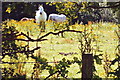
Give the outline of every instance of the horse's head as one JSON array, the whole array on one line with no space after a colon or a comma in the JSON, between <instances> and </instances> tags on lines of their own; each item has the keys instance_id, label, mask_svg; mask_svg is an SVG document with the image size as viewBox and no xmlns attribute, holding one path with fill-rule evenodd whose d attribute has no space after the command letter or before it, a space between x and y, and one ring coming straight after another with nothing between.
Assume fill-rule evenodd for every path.
<instances>
[{"instance_id":1,"label":"horse's head","mask_svg":"<svg viewBox=\"0 0 120 80\"><path fill-rule=\"evenodd\" d=\"M40 15L42 15L42 13L44 10L43 6L41 4L38 9L39 9Z\"/></svg>"}]
</instances>

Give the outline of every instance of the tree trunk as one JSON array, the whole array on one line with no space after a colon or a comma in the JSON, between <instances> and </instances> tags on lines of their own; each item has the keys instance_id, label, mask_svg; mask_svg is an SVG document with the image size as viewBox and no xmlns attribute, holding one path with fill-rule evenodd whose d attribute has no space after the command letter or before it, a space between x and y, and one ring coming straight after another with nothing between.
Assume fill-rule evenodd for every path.
<instances>
[{"instance_id":1,"label":"tree trunk","mask_svg":"<svg viewBox=\"0 0 120 80\"><path fill-rule=\"evenodd\" d=\"M2 1L0 1L0 56L2 56L2 46L1 48L2 42L2 33L1 29L2 17ZM2 79L2 75L1 70L0 68L0 80ZM0 59L0 64L1 62L1 57Z\"/></svg>"}]
</instances>

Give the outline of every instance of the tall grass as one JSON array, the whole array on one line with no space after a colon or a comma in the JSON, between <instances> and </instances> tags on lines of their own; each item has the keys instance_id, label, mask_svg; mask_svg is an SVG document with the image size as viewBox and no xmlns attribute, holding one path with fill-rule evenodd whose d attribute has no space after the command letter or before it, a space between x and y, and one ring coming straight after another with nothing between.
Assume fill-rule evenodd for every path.
<instances>
[{"instance_id":1,"label":"tall grass","mask_svg":"<svg viewBox=\"0 0 120 80\"><path fill-rule=\"evenodd\" d=\"M63 58L69 59L73 59L73 57L78 57L80 60L82 55L79 48L79 35L81 34L77 33L66 32L62 35L64 36L58 35L50 35L46 37L47 41L39 42L40 43L37 45L41 47L40 51L40 55L48 60L48 62L53 62L54 60L59 61ZM115 35L115 30L119 29L118 28L117 24L113 23L102 22L98 22L100 23L96 23L87 25L76 24L69 26L68 26L70 30L84 31L84 29L85 27L89 29L92 27L92 33L94 34L93 36L96 41L92 44L93 48L96 51L92 52L95 54L99 54L108 55L110 56L107 56L109 60L113 60L115 57L116 50L115 52L115 50L118 44L118 39L116 33ZM38 34L40 34L40 36L42 36L49 32L55 32L66 29L66 24L68 23L58 23L47 21L46 22L46 31L41 33L39 28L39 24L35 23L31 21L22 21L8 20L7 22L7 26L15 26L16 29L20 32L22 32L26 34L29 32L29 36L34 39L37 39ZM27 64L21 64L22 67L20 67L20 64L16 65L18 64L13 65L3 64L2 67L9 67L14 68L18 73L18 69L22 68L21 69L21 74L23 73L27 74L27 77L30 77L32 72L33 72L33 64L29 64L25 63ZM76 74L79 70L79 67L76 63L69 68L67 69L71 72L68 73L68 77L71 78L80 78L82 73ZM31 58L29 58L27 59L25 55L19 54L18 53L19 58L18 60L10 59L10 58L6 56L2 61L20 62L24 61L29 62L35 62L35 60ZM102 64L102 65L95 64L95 67L97 71L96 74L102 78L105 78L107 74L105 69L104 68L105 63L103 59ZM32 49L36 47L36 42L29 42L29 48ZM61 52L66 53L74 52L72 53L77 53L79 54L68 55L66 56L58 54ZM48 76L48 72L46 71L42 71L40 74L40 76L44 78L44 77ZM28 42L20 41L16 41L16 44L20 45L20 46L28 44L26 43ZM18 38L27 39L23 36L19 36ZM38 51L35 51L34 55L38 54ZM114 70L116 65L114 65L112 70ZM55 64L50 64L53 65Z\"/></svg>"}]
</instances>

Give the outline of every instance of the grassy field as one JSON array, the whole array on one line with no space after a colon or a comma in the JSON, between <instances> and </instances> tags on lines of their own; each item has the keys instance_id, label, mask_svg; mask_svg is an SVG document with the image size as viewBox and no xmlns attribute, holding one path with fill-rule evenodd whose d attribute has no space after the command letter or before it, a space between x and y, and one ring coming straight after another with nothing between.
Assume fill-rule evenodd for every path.
<instances>
[{"instance_id":1,"label":"grassy field","mask_svg":"<svg viewBox=\"0 0 120 80\"><path fill-rule=\"evenodd\" d=\"M35 52L34 55L39 54L43 57L47 59L49 61L47 62L59 61L63 58L65 57L65 58L70 60L74 58L72 57L79 57L77 58L81 59L81 54L79 48L78 48L80 44L78 40L79 40L79 34L77 33L65 32L63 37L60 35L50 35L45 38L45 39L49 39L46 41L39 42L39 47L40 45L41 49ZM101 58L104 58L105 53L109 56L109 60L113 60L114 59L117 52L115 50L118 44L118 38L115 32L115 30L118 30L118 26L116 24L112 23L102 22L98 22L100 23L96 23L87 25L85 26L91 26L93 27L93 31L95 35L98 35L95 37L97 41L92 44L92 47L96 49L97 49L98 47L101 52L93 51L93 54L103 54L103 57ZM14 25L18 31L25 33L29 32L29 36L34 39L35 39L38 37L38 33L41 36L49 32L54 31L54 29L57 25L58 26L57 28L65 27L65 24L56 25L51 22L47 21L46 24L46 32L42 32L41 34L39 28L38 24L29 21L27 22L18 22L13 20L8 23L8 25ZM70 68L67 69L69 70L68 77L71 78L80 78L82 73L76 74L79 70L79 66L76 64L72 64ZM106 75L103 66L105 64L102 60L102 65L99 65L95 63L95 67L97 71L96 73L99 77L104 78L105 78ZM33 70L33 64L28 64L26 63L23 67L23 72L26 72L28 78L29 77L30 77ZM75 30L82 31L85 25L77 24L69 26L71 30ZM33 62L34 60L30 58L28 60L25 55L19 54L19 60L20 62L24 61L28 61L28 62L32 61ZM45 77L49 75L49 73L45 70L43 70L41 74L40 72L40 76L44 78ZM30 49L32 49L36 47L36 42L30 42L29 45ZM58 54L61 52L66 53L72 52L78 54L68 55L66 56ZM19 41L16 41L16 45L17 44L22 46L28 43L25 42ZM2 60L4 61L13 61L15 62L17 60L11 60L7 57ZM16 72L18 71L16 65L13 65L9 67L16 68ZM117 64L114 66L112 66L113 70L116 68ZM8 64L7 64L5 65L2 66L5 67L9 66ZM24 38L22 35L20 38ZM52 65L55 65L51 63L49 63ZM97 44L97 48L96 46Z\"/></svg>"}]
</instances>

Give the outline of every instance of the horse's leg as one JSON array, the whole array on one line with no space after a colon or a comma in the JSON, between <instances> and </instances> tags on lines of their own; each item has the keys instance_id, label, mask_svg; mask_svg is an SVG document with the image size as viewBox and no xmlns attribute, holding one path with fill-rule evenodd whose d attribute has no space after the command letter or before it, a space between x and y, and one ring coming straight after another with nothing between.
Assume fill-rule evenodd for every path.
<instances>
[{"instance_id":1,"label":"horse's leg","mask_svg":"<svg viewBox=\"0 0 120 80\"><path fill-rule=\"evenodd\" d=\"M41 22L41 32L45 32L45 22Z\"/></svg>"},{"instance_id":2,"label":"horse's leg","mask_svg":"<svg viewBox=\"0 0 120 80\"><path fill-rule=\"evenodd\" d=\"M43 22L43 29L45 33L45 22Z\"/></svg>"},{"instance_id":3,"label":"horse's leg","mask_svg":"<svg viewBox=\"0 0 120 80\"><path fill-rule=\"evenodd\" d=\"M41 21L39 25L39 28L41 32L44 32L43 27L43 22Z\"/></svg>"}]
</instances>

